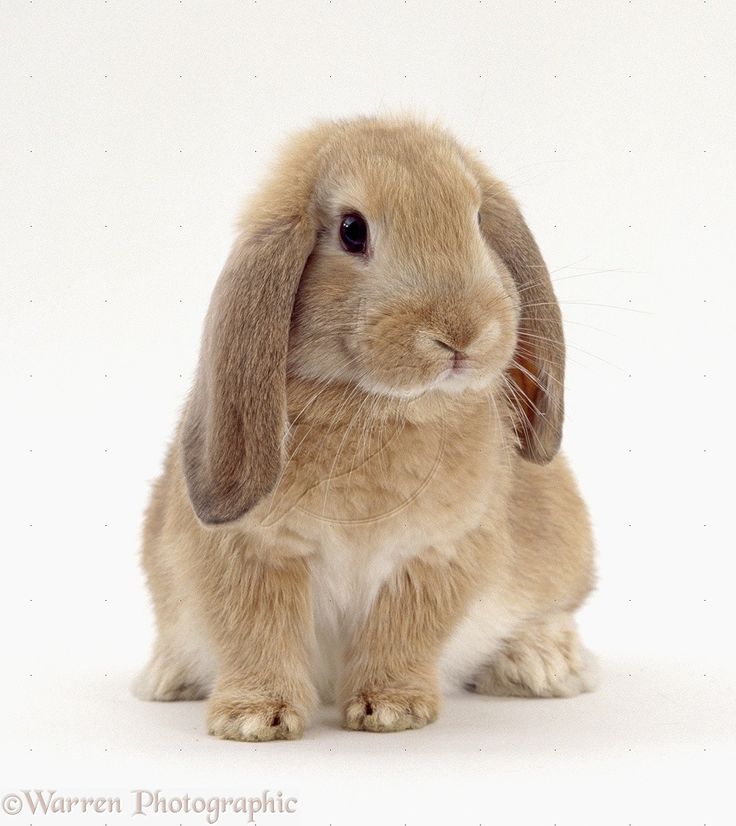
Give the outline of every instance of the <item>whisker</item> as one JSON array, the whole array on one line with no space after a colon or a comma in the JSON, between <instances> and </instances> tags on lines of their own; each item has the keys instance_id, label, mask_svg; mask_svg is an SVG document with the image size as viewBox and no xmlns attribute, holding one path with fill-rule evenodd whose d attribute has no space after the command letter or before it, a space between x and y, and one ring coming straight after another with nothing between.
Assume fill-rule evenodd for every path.
<instances>
[{"instance_id":1,"label":"whisker","mask_svg":"<svg viewBox=\"0 0 736 826\"><path fill-rule=\"evenodd\" d=\"M506 440L503 437L503 433L504 427L494 393L490 393L488 397L491 403L492 402L500 437L503 447L506 468L511 470L511 459Z\"/></svg>"},{"instance_id":2,"label":"whisker","mask_svg":"<svg viewBox=\"0 0 736 826\"><path fill-rule=\"evenodd\" d=\"M529 308L547 306L554 306L556 304L589 306L591 307L615 309L648 315L654 315L654 312L631 307L624 307L616 305L603 304L580 301L568 301L564 300L557 302L541 302L530 304L523 304L522 307Z\"/></svg>"},{"instance_id":3,"label":"whisker","mask_svg":"<svg viewBox=\"0 0 736 826\"><path fill-rule=\"evenodd\" d=\"M348 434L366 402L371 398L370 395L366 395L360 404L357 410L350 419L346 427L336 453L335 458L329 471L326 480L321 480L327 482L324 495L322 515L323 519L325 518L330 485L332 478L335 469L344 444Z\"/></svg>"},{"instance_id":4,"label":"whisker","mask_svg":"<svg viewBox=\"0 0 736 826\"><path fill-rule=\"evenodd\" d=\"M585 349L569 341L566 342L566 346L576 350L601 361L627 374L629 371L614 363L608 361L600 356ZM527 338L531 338L541 340L553 344L557 344L554 340L544 336L529 333L525 331L522 335Z\"/></svg>"},{"instance_id":5,"label":"whisker","mask_svg":"<svg viewBox=\"0 0 736 826\"><path fill-rule=\"evenodd\" d=\"M539 416L545 416L536 406L522 389L515 385L511 382L504 376L504 380L512 391L512 392L521 394L526 402L530 405Z\"/></svg>"},{"instance_id":6,"label":"whisker","mask_svg":"<svg viewBox=\"0 0 736 826\"><path fill-rule=\"evenodd\" d=\"M520 412L516 419L516 420L522 427L527 438L530 433L536 440L543 453L544 452L544 448L539 437L526 416L525 416ZM512 409L519 410L519 405L515 404L512 400L508 400L512 407ZM514 396L516 396L515 388L509 384L509 388Z\"/></svg>"},{"instance_id":7,"label":"whisker","mask_svg":"<svg viewBox=\"0 0 736 826\"><path fill-rule=\"evenodd\" d=\"M617 269L607 269L580 273L550 279L553 283L557 283L571 279L596 276L615 273L620 274L634 274L634 272ZM520 295L532 289L540 287L535 280L530 280L520 285L516 292Z\"/></svg>"},{"instance_id":8,"label":"whisker","mask_svg":"<svg viewBox=\"0 0 736 826\"><path fill-rule=\"evenodd\" d=\"M594 276L606 274L619 274L644 276L645 273L629 270L625 270L617 268L613 268L607 269L568 275L559 278L551 279L554 283L556 283L567 280Z\"/></svg>"},{"instance_id":9,"label":"whisker","mask_svg":"<svg viewBox=\"0 0 736 826\"><path fill-rule=\"evenodd\" d=\"M618 337L618 334L608 330L592 325L564 318L563 319L563 325L572 324L594 330L611 336Z\"/></svg>"}]
</instances>

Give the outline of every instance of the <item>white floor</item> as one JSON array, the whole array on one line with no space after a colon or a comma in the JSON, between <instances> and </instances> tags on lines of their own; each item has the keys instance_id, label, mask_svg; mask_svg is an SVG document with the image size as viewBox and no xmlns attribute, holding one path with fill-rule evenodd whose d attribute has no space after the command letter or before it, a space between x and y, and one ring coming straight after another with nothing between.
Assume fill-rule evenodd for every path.
<instances>
[{"instance_id":1,"label":"white floor","mask_svg":"<svg viewBox=\"0 0 736 826\"><path fill-rule=\"evenodd\" d=\"M3 795L30 787L56 789L61 794L120 796L123 814L77 816L73 823L126 822L136 808L132 790L161 790L164 796L258 797L264 790L297 800L295 813L257 815L256 822L282 824L431 824L621 824L734 824L736 816L732 798L736 750L734 734L734 672L656 660L619 661L602 657L602 685L596 693L569 700L496 699L467 695L449 698L439 721L423 731L386 735L342 731L335 710L324 710L301 741L253 745L214 740L204 732L202 703L150 704L137 701L126 691L130 673L70 674L60 663L55 675L29 674L5 686L8 701L2 706ZM176 815L161 813L144 821L155 823L207 823L205 814ZM51 817L31 817L26 808L12 822L41 824ZM244 814L220 815L219 823L248 822Z\"/></svg>"}]
</instances>

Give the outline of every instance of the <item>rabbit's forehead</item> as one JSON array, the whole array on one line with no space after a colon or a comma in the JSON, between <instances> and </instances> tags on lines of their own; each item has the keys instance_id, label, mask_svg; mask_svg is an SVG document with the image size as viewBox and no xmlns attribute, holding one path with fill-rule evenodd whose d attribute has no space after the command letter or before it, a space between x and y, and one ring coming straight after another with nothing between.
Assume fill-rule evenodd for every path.
<instances>
[{"instance_id":1,"label":"rabbit's forehead","mask_svg":"<svg viewBox=\"0 0 736 826\"><path fill-rule=\"evenodd\" d=\"M429 215L438 220L451 221L455 219L463 221L481 206L481 191L477 182L460 158L454 154L426 151L419 147L399 151L373 150L368 147L335 165L328 176L323 194L329 212L334 214L353 209L361 212L370 220L383 222L424 223Z\"/></svg>"}]
</instances>

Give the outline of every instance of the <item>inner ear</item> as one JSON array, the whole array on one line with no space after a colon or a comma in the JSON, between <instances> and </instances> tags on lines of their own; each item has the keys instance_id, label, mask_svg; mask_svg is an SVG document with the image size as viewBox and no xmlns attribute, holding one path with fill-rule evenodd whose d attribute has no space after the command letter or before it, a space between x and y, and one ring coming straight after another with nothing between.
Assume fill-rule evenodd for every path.
<instances>
[{"instance_id":1,"label":"inner ear","mask_svg":"<svg viewBox=\"0 0 736 826\"><path fill-rule=\"evenodd\" d=\"M538 417L543 415L542 408L544 395L539 374L537 361L524 343L520 342L508 371L507 375L511 383L514 406L518 414L518 420L515 424L519 437L525 441L533 440Z\"/></svg>"}]
</instances>

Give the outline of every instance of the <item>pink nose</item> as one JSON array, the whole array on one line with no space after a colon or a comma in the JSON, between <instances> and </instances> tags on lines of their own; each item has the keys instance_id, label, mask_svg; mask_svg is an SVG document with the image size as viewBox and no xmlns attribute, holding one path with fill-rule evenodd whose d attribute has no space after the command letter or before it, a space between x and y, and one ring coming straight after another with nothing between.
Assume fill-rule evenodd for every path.
<instances>
[{"instance_id":1,"label":"pink nose","mask_svg":"<svg viewBox=\"0 0 736 826\"><path fill-rule=\"evenodd\" d=\"M444 341L436 338L434 341L451 355L452 359L452 369L460 369L468 365L468 356L461 350L456 349Z\"/></svg>"}]
</instances>

